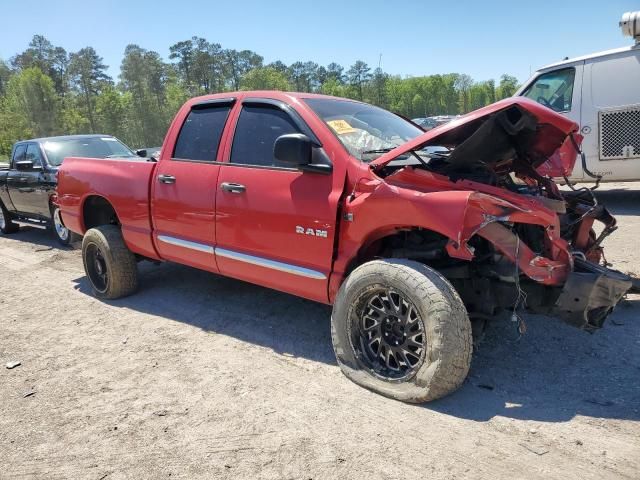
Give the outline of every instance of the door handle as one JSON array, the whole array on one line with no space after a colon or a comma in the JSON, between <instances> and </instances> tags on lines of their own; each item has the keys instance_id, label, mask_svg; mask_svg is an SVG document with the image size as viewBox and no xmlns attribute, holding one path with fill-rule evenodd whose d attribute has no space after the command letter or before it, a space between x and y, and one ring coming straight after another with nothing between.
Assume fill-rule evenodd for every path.
<instances>
[{"instance_id":1,"label":"door handle","mask_svg":"<svg viewBox=\"0 0 640 480\"><path fill-rule=\"evenodd\" d=\"M240 184L227 182L223 182L221 185L221 189L224 191L231 193L237 193L235 194L243 193L247 190L245 186Z\"/></svg>"},{"instance_id":2,"label":"door handle","mask_svg":"<svg viewBox=\"0 0 640 480\"><path fill-rule=\"evenodd\" d=\"M170 184L175 184L176 180L176 178L171 175L161 174L157 176L159 183Z\"/></svg>"}]
</instances>

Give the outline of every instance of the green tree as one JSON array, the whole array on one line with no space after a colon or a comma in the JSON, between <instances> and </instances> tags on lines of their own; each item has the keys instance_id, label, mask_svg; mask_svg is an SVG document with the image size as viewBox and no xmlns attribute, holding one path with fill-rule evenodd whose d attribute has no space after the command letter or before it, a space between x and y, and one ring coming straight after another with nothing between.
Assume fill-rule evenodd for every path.
<instances>
[{"instance_id":1,"label":"green tree","mask_svg":"<svg viewBox=\"0 0 640 480\"><path fill-rule=\"evenodd\" d=\"M48 136L58 133L57 111L58 103L53 80L42 72L38 67L30 67L11 77L8 83L5 101L5 106L7 114L14 118L27 130L37 136Z\"/></svg>"},{"instance_id":2,"label":"green tree","mask_svg":"<svg viewBox=\"0 0 640 480\"><path fill-rule=\"evenodd\" d=\"M286 76L282 73L270 67L254 68L245 74L241 82L241 90L279 90L284 91L289 90L290 87Z\"/></svg>"},{"instance_id":3,"label":"green tree","mask_svg":"<svg viewBox=\"0 0 640 480\"><path fill-rule=\"evenodd\" d=\"M363 101L363 94L364 86L371 78L371 73L370 68L365 62L358 60L347 72L347 76L351 85L356 89L358 99Z\"/></svg>"},{"instance_id":4,"label":"green tree","mask_svg":"<svg viewBox=\"0 0 640 480\"><path fill-rule=\"evenodd\" d=\"M225 70L228 84L232 90L239 90L242 78L249 70L263 66L263 57L250 50L237 51L235 50L224 50L225 66Z\"/></svg>"},{"instance_id":5,"label":"green tree","mask_svg":"<svg viewBox=\"0 0 640 480\"><path fill-rule=\"evenodd\" d=\"M518 80L514 77L507 74L503 74L500 79L500 82L496 94L498 99L503 99L514 95L518 88Z\"/></svg>"},{"instance_id":6,"label":"green tree","mask_svg":"<svg viewBox=\"0 0 640 480\"><path fill-rule=\"evenodd\" d=\"M68 72L72 87L79 94L79 100L87 116L91 132L96 132L97 124L96 120L95 107L96 100L100 93L104 88L112 83L111 79L106 73L107 66L102 63L102 59L92 47L86 47L75 53L71 53L69 63Z\"/></svg>"},{"instance_id":7,"label":"green tree","mask_svg":"<svg viewBox=\"0 0 640 480\"><path fill-rule=\"evenodd\" d=\"M98 124L98 128L101 133L113 135L124 141L129 141L127 133L127 128L128 120L127 116L128 110L128 96L116 88L112 85L107 85L97 98L95 107Z\"/></svg>"},{"instance_id":8,"label":"green tree","mask_svg":"<svg viewBox=\"0 0 640 480\"><path fill-rule=\"evenodd\" d=\"M17 70L22 70L33 67L37 67L44 73L53 79L56 92L63 95L67 88L65 75L68 59L66 51L60 47L56 47L47 39L41 35L34 35L27 49L23 52L13 57L11 61L12 66Z\"/></svg>"}]
</instances>

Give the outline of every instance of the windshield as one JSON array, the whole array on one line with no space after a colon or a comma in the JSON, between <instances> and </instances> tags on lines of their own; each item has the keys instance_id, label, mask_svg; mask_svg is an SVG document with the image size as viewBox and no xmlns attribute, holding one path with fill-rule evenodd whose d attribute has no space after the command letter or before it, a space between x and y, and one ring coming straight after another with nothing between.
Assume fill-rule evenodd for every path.
<instances>
[{"instance_id":1,"label":"windshield","mask_svg":"<svg viewBox=\"0 0 640 480\"><path fill-rule=\"evenodd\" d=\"M387 151L391 150L424 133L425 132L408 121L386 110L366 104L347 100L337 100L321 98L304 99L308 105L333 131L350 154L364 162L371 162Z\"/></svg>"},{"instance_id":2,"label":"windshield","mask_svg":"<svg viewBox=\"0 0 640 480\"><path fill-rule=\"evenodd\" d=\"M130 149L114 137L90 137L86 138L53 140L45 141L42 145L46 153L49 163L54 166L60 166L65 157L113 158L128 158L137 156Z\"/></svg>"}]
</instances>

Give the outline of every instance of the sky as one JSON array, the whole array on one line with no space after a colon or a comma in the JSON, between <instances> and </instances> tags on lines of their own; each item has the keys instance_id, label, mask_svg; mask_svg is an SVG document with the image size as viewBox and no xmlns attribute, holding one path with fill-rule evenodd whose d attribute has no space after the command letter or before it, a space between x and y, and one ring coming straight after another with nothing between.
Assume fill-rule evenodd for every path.
<instances>
[{"instance_id":1,"label":"sky","mask_svg":"<svg viewBox=\"0 0 640 480\"><path fill-rule=\"evenodd\" d=\"M455 72L470 74L476 81L485 80L509 73L524 81L539 67L562 59L632 44L632 39L622 36L617 23L624 12L640 10L640 0L537 0L525 2L495 0L473 1L459 0L437 1L397 0L393 1L371 0L296 0L239 0L225 1L207 0L156 1L140 0L0 0L0 58L5 60L26 49L33 34L42 34L56 46L63 46L69 53L90 45L102 56L111 76L116 80L125 46L132 43L157 52L167 61L170 45L195 35L220 44L225 48L253 50L264 57L266 63L278 60L288 63L311 60L323 65L336 61L347 68L357 60L363 60L373 67L380 65L387 73L410 76Z\"/></svg>"}]
</instances>

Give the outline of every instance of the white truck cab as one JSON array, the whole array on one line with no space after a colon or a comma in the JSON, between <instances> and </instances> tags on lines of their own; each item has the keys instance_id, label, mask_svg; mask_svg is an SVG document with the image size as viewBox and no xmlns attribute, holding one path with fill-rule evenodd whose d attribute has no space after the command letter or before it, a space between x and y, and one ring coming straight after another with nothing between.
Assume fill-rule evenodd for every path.
<instances>
[{"instance_id":1,"label":"white truck cab","mask_svg":"<svg viewBox=\"0 0 640 480\"><path fill-rule=\"evenodd\" d=\"M580 125L580 132L583 137L582 149L585 155L586 172L579 157L569 180L576 182L595 182L588 172L602 177L603 182L640 181L640 12L624 13L620 26L624 34L634 37L636 45L565 60L539 69L515 94L528 97L570 118Z\"/></svg>"}]
</instances>

